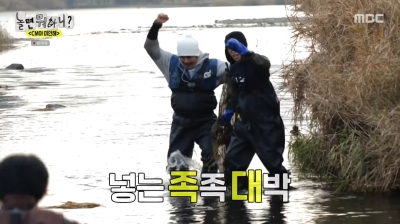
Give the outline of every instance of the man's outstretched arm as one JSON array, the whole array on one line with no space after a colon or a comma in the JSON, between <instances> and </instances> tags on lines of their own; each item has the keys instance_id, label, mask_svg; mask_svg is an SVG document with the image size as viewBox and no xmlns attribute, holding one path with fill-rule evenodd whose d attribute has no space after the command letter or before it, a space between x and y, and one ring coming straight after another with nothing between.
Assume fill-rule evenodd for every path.
<instances>
[{"instance_id":1,"label":"man's outstretched arm","mask_svg":"<svg viewBox=\"0 0 400 224\"><path fill-rule=\"evenodd\" d=\"M171 58L173 54L160 48L158 40L158 34L159 30L162 26L162 24L166 22L169 19L167 15L161 13L153 23L152 27L150 29L145 42L144 47L148 54L152 59L160 70L166 79L169 84L169 67Z\"/></svg>"},{"instance_id":2,"label":"man's outstretched arm","mask_svg":"<svg viewBox=\"0 0 400 224\"><path fill-rule=\"evenodd\" d=\"M229 63L224 61L218 60L217 72L216 77L217 75L216 84L215 88L219 87L222 83L223 85L225 81L226 70L229 69Z\"/></svg>"}]
</instances>

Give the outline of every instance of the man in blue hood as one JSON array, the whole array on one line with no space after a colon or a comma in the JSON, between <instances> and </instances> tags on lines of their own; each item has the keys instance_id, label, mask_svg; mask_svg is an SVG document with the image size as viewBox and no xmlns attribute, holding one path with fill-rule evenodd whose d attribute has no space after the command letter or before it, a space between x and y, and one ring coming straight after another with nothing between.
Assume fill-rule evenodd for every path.
<instances>
[{"instance_id":1,"label":"man in blue hood","mask_svg":"<svg viewBox=\"0 0 400 224\"><path fill-rule=\"evenodd\" d=\"M285 146L285 135L284 124L280 114L280 103L270 79L270 62L268 58L262 55L252 52L247 49L247 42L243 33L235 31L227 35L225 41L226 47L225 52L227 59L230 63L231 78L231 83L232 89L226 111L220 121L222 125L229 125L231 119L235 112L239 114L240 120L235 122L233 129L233 135L226 154L224 163L225 177L226 184L230 186L232 182L232 171L246 171L248 168L255 154L257 154L263 164L271 175L279 174L282 181L282 174L288 173L286 169L283 165L283 154ZM239 188L245 189L248 185L247 177L239 181Z\"/></svg>"}]
</instances>

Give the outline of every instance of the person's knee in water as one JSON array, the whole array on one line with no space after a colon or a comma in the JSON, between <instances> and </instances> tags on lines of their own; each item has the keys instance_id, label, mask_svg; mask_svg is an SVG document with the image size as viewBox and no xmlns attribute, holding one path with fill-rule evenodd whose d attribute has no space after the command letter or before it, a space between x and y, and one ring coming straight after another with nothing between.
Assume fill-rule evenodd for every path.
<instances>
[{"instance_id":1,"label":"person's knee in water","mask_svg":"<svg viewBox=\"0 0 400 224\"><path fill-rule=\"evenodd\" d=\"M233 171L246 171L255 153L257 154L263 164L268 170L270 174L278 174L287 173L286 168L282 165L283 159L282 155L285 144L285 139L284 126L280 114L280 103L270 79L270 62L268 58L264 56L248 50L245 36L240 32L232 32L225 37L225 53L228 61L231 62L230 68L231 74L231 93L225 114L221 118L221 123L226 124L230 121L235 112L239 114L241 121L234 124L234 136L228 149L224 164L227 178L226 177L228 186L231 182L230 173Z\"/></svg>"},{"instance_id":2,"label":"person's knee in water","mask_svg":"<svg viewBox=\"0 0 400 224\"><path fill-rule=\"evenodd\" d=\"M47 190L49 177L47 169L42 161L34 155L13 155L3 159L0 163L0 200L2 203L0 211L0 223L9 224L11 219L15 214L19 218L23 218L28 219L26 223L30 223L29 219L35 220L39 223L48 224L55 224L70 223L77 223L65 219L62 214L57 213L40 209L37 206L39 202L44 196Z\"/></svg>"},{"instance_id":3,"label":"person's knee in water","mask_svg":"<svg viewBox=\"0 0 400 224\"><path fill-rule=\"evenodd\" d=\"M169 148L167 155L167 160L173 151L179 150L182 155L191 158L193 153L194 143L197 143L202 151L202 155L203 167L207 168L209 164L213 164L212 151L212 125L216 120L216 116L214 110L217 106L217 100L214 91L217 87L223 83L227 63L217 59L209 58L209 53L203 53L199 48L197 40L188 35L178 42L176 55L160 48L158 40L158 32L162 25L169 20L168 16L164 14L159 14L148 33L144 48L160 70L164 76L172 92L171 99L171 105L174 112L171 128ZM170 169L177 169L173 167Z\"/></svg>"}]
</instances>

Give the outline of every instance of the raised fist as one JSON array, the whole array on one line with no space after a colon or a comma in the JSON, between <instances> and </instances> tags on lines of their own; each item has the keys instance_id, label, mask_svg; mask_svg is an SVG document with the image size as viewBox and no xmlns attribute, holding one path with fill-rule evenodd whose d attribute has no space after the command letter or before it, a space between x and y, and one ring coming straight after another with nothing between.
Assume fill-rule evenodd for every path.
<instances>
[{"instance_id":1,"label":"raised fist","mask_svg":"<svg viewBox=\"0 0 400 224\"><path fill-rule=\"evenodd\" d=\"M169 19L168 15L164 14L165 13L161 13L159 14L158 15L158 16L156 20L158 23L164 23L168 21Z\"/></svg>"}]
</instances>

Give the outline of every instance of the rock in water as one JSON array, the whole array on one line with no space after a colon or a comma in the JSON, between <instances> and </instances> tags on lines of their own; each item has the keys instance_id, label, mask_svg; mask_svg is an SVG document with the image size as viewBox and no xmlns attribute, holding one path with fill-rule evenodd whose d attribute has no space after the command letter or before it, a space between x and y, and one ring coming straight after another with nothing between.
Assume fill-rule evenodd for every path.
<instances>
[{"instance_id":1,"label":"rock in water","mask_svg":"<svg viewBox=\"0 0 400 224\"><path fill-rule=\"evenodd\" d=\"M79 203L68 201L61 205L57 206L52 206L46 207L44 208L51 209L57 208L60 209L72 209L89 208L93 208L101 206L99 205L101 204L93 203Z\"/></svg>"},{"instance_id":2,"label":"rock in water","mask_svg":"<svg viewBox=\"0 0 400 224\"><path fill-rule=\"evenodd\" d=\"M46 107L46 109L52 109L65 108L66 106L59 104L47 104Z\"/></svg>"},{"instance_id":3,"label":"rock in water","mask_svg":"<svg viewBox=\"0 0 400 224\"><path fill-rule=\"evenodd\" d=\"M12 64L8 66L5 68L8 70L24 70L24 66L21 64Z\"/></svg>"},{"instance_id":4,"label":"rock in water","mask_svg":"<svg viewBox=\"0 0 400 224\"><path fill-rule=\"evenodd\" d=\"M66 106L59 104L47 104L45 108L41 109L30 110L33 111L53 111L60 108L65 108Z\"/></svg>"}]
</instances>

